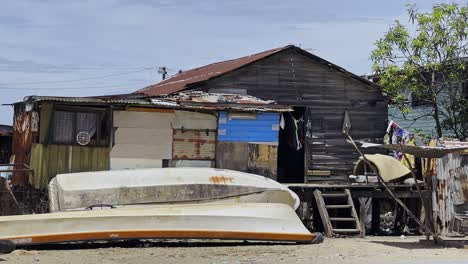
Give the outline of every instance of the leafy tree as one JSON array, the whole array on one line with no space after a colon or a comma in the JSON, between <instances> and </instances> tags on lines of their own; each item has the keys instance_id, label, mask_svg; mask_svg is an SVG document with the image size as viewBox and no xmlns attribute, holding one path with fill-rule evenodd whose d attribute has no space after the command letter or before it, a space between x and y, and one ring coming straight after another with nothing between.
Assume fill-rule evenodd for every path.
<instances>
[{"instance_id":1,"label":"leafy tree","mask_svg":"<svg viewBox=\"0 0 468 264\"><path fill-rule=\"evenodd\" d=\"M468 73L467 43L468 29L468 5L446 4L433 5L432 11L426 13L418 11L414 5L408 5L409 24L403 25L400 21L396 20L382 38L376 41L371 57L378 84L392 96L392 101L405 113L410 110L406 96L409 92L430 107L431 111L426 114L434 119L438 136L442 138L444 130L451 132L459 139L468 139L468 89L466 84Z\"/></svg>"}]
</instances>

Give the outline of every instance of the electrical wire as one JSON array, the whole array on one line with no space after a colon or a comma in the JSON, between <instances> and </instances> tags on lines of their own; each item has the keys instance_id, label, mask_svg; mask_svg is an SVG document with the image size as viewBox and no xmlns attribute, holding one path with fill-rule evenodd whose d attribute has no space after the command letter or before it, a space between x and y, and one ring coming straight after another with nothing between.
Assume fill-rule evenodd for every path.
<instances>
[{"instance_id":1,"label":"electrical wire","mask_svg":"<svg viewBox=\"0 0 468 264\"><path fill-rule=\"evenodd\" d=\"M41 66L37 65L39 66L29 66L31 67L25 66L0 66L0 71L5 70L3 71L16 70L136 70L144 68L155 68L153 67L146 66L136 67L77 67L55 66Z\"/></svg>"},{"instance_id":2,"label":"electrical wire","mask_svg":"<svg viewBox=\"0 0 468 264\"><path fill-rule=\"evenodd\" d=\"M76 87L64 87L66 88L60 87L42 87L38 88L30 87L21 88L13 87L0 87L0 90L14 90L18 91L25 90L70 90L87 89L108 88L118 88L116 87L123 88L128 88L128 86L133 85L143 85L145 86L150 85L153 83L144 82L139 82L141 83L120 84L113 85L97 86ZM120 86L126 86L124 87L118 87Z\"/></svg>"},{"instance_id":3,"label":"electrical wire","mask_svg":"<svg viewBox=\"0 0 468 264\"><path fill-rule=\"evenodd\" d=\"M87 78L76 79L68 80L52 81L34 82L14 83L0 83L0 86L11 85L20 85L39 84L45 84L58 83L75 82L98 79L112 77L126 75L145 71L153 69L154 68L145 68L135 71L125 72L116 74L112 74Z\"/></svg>"}]
</instances>

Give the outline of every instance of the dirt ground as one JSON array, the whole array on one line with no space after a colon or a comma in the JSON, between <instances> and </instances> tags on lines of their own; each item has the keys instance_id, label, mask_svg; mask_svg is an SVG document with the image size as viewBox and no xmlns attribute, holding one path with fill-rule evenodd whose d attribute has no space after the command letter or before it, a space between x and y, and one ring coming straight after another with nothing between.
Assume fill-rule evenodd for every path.
<instances>
[{"instance_id":1,"label":"dirt ground","mask_svg":"<svg viewBox=\"0 0 468 264\"><path fill-rule=\"evenodd\" d=\"M317 245L283 245L230 243L204 243L198 242L184 243L178 242L137 244L102 244L89 246L85 249L67 246L44 249L25 250L21 249L6 255L0 255L0 262L9 263L147 263L195 263L199 264L208 263L312 263L317 264L324 263L328 264L341 263L392 263L457 264L468 263L468 249L444 248L420 245L419 241L420 237L407 237L403 240L399 237L368 237L362 239L356 238L326 239L324 243Z\"/></svg>"}]
</instances>

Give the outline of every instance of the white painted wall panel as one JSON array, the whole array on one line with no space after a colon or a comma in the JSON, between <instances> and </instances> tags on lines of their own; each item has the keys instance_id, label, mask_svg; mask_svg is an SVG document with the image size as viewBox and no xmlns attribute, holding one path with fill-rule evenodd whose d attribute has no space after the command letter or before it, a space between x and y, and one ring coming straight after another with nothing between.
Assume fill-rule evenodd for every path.
<instances>
[{"instance_id":1,"label":"white painted wall panel","mask_svg":"<svg viewBox=\"0 0 468 264\"><path fill-rule=\"evenodd\" d=\"M173 128L179 129L183 127L186 129L217 129L217 117L213 115L204 113L193 112L185 111L175 111L175 121L173 124Z\"/></svg>"},{"instance_id":2,"label":"white painted wall panel","mask_svg":"<svg viewBox=\"0 0 468 264\"><path fill-rule=\"evenodd\" d=\"M175 118L174 113L146 112L118 111L114 111L113 126L116 127L114 145L110 153L112 169L123 168L132 168L161 167L162 159L172 159L172 124Z\"/></svg>"},{"instance_id":3,"label":"white painted wall panel","mask_svg":"<svg viewBox=\"0 0 468 264\"><path fill-rule=\"evenodd\" d=\"M144 168L161 168L162 166L162 160L160 159L147 159L125 158L111 158L111 162L110 164L111 170L125 169Z\"/></svg>"},{"instance_id":4,"label":"white painted wall panel","mask_svg":"<svg viewBox=\"0 0 468 264\"><path fill-rule=\"evenodd\" d=\"M174 121L175 117L174 113L145 112L119 111L114 111L114 115L113 120L114 127L140 128L145 128L166 129L171 128L171 125Z\"/></svg>"},{"instance_id":5,"label":"white painted wall panel","mask_svg":"<svg viewBox=\"0 0 468 264\"><path fill-rule=\"evenodd\" d=\"M119 144L141 144L154 145L159 146L168 144L167 142L171 140L173 134L172 129L158 129L138 128L134 128L118 127L115 133L115 142Z\"/></svg>"},{"instance_id":6,"label":"white painted wall panel","mask_svg":"<svg viewBox=\"0 0 468 264\"><path fill-rule=\"evenodd\" d=\"M167 144L159 146L144 144L115 144L110 154L111 158L115 157L124 158L137 158L158 159L172 159L172 146ZM170 140L167 141L171 142Z\"/></svg>"}]
</instances>

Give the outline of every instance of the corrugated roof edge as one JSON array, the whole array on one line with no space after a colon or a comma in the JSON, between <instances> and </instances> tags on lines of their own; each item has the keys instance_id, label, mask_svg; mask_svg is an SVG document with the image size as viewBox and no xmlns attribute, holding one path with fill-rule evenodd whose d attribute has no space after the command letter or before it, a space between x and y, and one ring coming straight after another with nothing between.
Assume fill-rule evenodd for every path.
<instances>
[{"instance_id":1,"label":"corrugated roof edge","mask_svg":"<svg viewBox=\"0 0 468 264\"><path fill-rule=\"evenodd\" d=\"M124 94L120 99L113 96L108 97L104 96L90 97L72 97L38 96L26 96L23 101L12 103L17 104L31 102L58 102L70 104L110 105L115 104L129 105L158 108L204 110L233 110L238 111L253 112L257 111L262 112L288 112L292 111L292 108L288 106L273 104L234 104L212 103L183 102L179 103L155 97L124 98Z\"/></svg>"}]
</instances>

